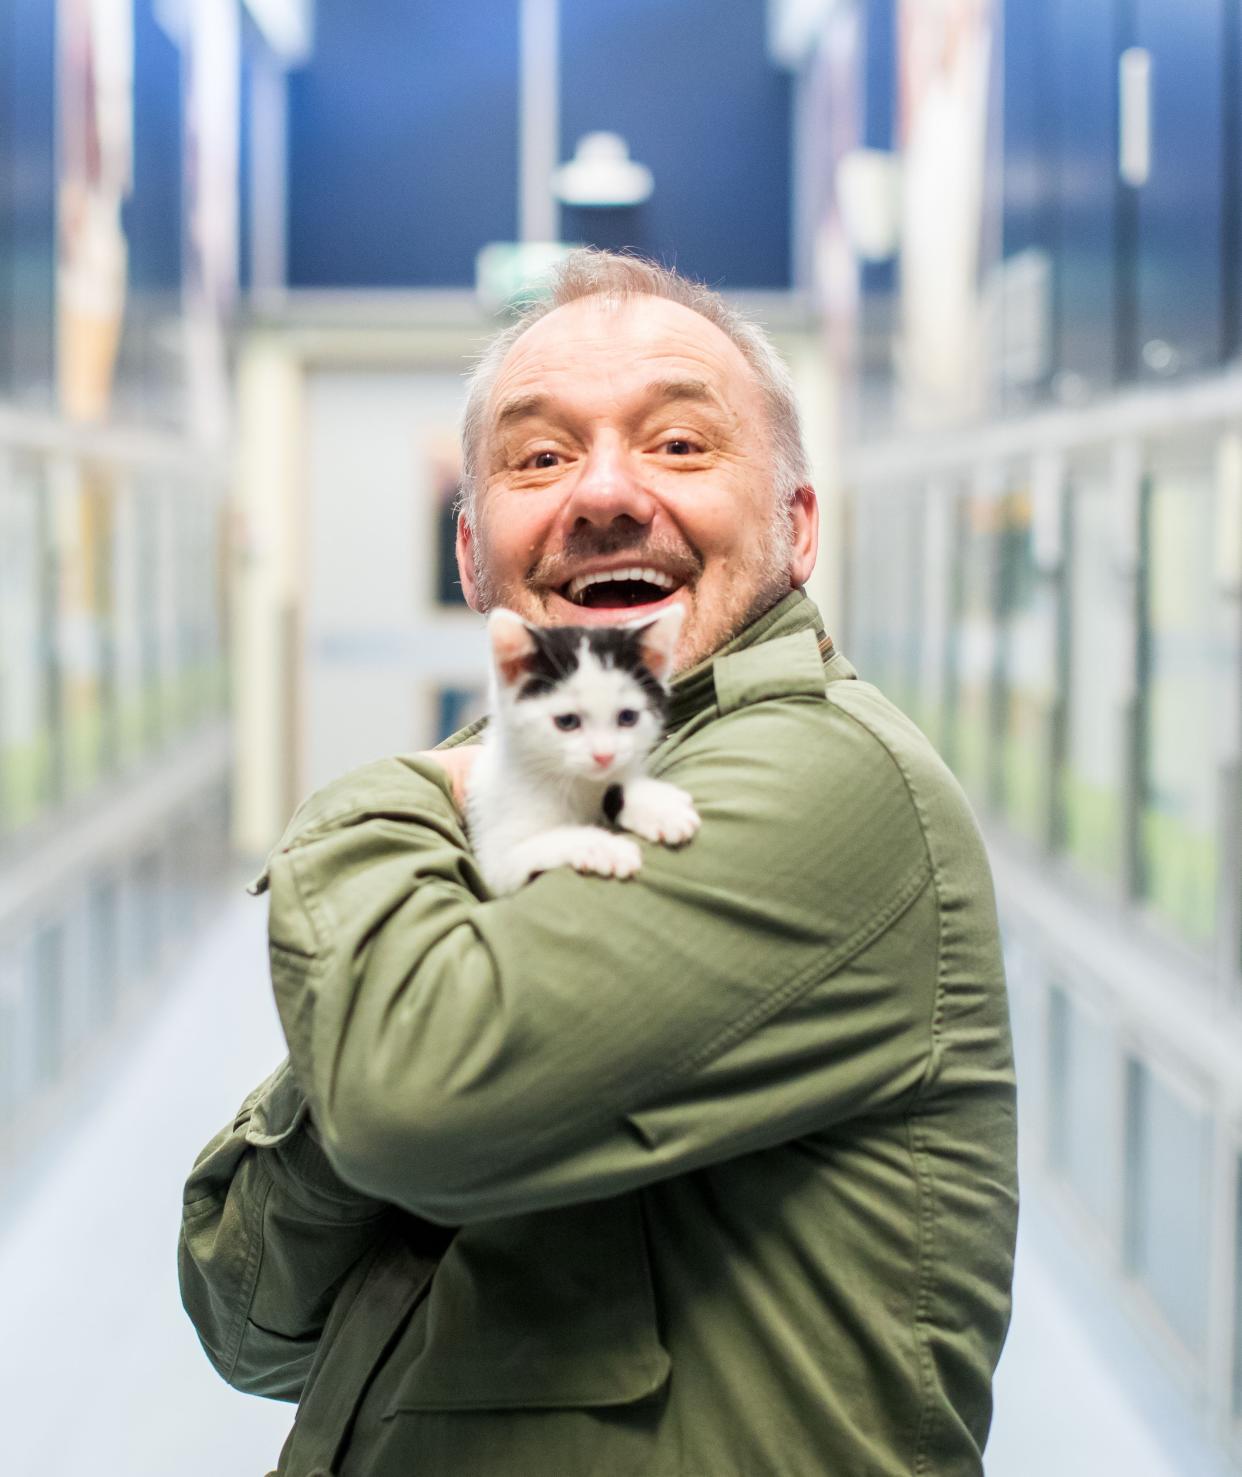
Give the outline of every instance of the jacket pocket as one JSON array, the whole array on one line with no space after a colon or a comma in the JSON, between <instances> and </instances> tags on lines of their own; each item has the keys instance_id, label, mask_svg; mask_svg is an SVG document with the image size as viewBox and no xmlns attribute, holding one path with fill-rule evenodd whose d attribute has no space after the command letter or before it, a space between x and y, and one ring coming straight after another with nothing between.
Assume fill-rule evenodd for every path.
<instances>
[{"instance_id":1,"label":"jacket pocket","mask_svg":"<svg viewBox=\"0 0 1242 1477\"><path fill-rule=\"evenodd\" d=\"M639 1196L627 1197L468 1226L460 1230L437 1269L427 1298L416 1312L392 1357L404 1370L384 1417L407 1411L616 1406L655 1396L669 1376L670 1360L658 1337L656 1309Z\"/></svg>"}]
</instances>

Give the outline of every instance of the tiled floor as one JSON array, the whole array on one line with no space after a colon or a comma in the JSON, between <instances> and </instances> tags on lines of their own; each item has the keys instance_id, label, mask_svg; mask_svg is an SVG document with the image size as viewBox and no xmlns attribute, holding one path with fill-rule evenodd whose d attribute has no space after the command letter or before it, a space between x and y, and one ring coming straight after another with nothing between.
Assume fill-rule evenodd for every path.
<instances>
[{"instance_id":1,"label":"tiled floor","mask_svg":"<svg viewBox=\"0 0 1242 1477\"><path fill-rule=\"evenodd\" d=\"M0 1371L5 1430L3 1471L16 1477L260 1477L274 1465L291 1413L290 1408L234 1394L211 1371L179 1306L174 1259L181 1182L193 1156L283 1052L265 978L262 903L242 897L222 912L147 1028L126 1055L124 1069L0 1232L0 1287L4 1287ZM996 1387L996 1417L987 1460L987 1477L1216 1477L1222 1469L1151 1402L1138 1403L1118 1373L1127 1354L1083 1327L1078 1296L1039 1251L1037 1215L1028 1218L1020 1251L1015 1318Z\"/></svg>"}]
</instances>

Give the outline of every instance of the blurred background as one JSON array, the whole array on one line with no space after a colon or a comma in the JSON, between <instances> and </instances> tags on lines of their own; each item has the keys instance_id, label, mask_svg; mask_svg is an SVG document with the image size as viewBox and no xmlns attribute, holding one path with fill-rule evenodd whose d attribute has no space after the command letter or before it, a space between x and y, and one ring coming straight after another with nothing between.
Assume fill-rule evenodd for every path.
<instances>
[{"instance_id":1,"label":"blurred background","mask_svg":"<svg viewBox=\"0 0 1242 1477\"><path fill-rule=\"evenodd\" d=\"M272 1467L291 1410L233 1394L214 1377L178 1308L173 1261L181 1182L195 1153L283 1053L266 981L263 908L240 888L303 794L358 762L430 744L479 710L484 653L451 559L462 372L540 270L574 242L633 247L716 285L764 321L794 370L826 520L813 593L838 645L934 739L968 789L990 841L1004 917L1019 1064L1024 1194L1014 1324L999 1373L988 1477L1202 1477L1242 1472L1242 6L1236 0L8 0L0 0L0 1292L9 1470L23 1477L194 1477Z\"/></svg>"}]
</instances>

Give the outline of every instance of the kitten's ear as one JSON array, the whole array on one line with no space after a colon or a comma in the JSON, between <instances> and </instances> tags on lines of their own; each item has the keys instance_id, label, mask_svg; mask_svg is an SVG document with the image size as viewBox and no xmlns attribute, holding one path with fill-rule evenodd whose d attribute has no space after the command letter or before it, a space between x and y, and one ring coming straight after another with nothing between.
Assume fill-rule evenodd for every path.
<instances>
[{"instance_id":1,"label":"kitten's ear","mask_svg":"<svg viewBox=\"0 0 1242 1477\"><path fill-rule=\"evenodd\" d=\"M512 686L531 668L536 650L535 638L527 624L512 611L497 606L488 616L488 631L496 670L504 687Z\"/></svg>"},{"instance_id":2,"label":"kitten's ear","mask_svg":"<svg viewBox=\"0 0 1242 1477\"><path fill-rule=\"evenodd\" d=\"M645 667L660 681L667 681L672 669L677 643L684 618L685 610L681 603L669 607L653 619L634 625L638 635L641 658Z\"/></svg>"}]
</instances>

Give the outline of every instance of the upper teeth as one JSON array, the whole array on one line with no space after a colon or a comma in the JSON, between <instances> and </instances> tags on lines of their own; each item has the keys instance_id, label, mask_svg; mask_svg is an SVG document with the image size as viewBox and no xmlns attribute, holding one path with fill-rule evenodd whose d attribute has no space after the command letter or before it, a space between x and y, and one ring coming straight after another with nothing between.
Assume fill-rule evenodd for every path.
<instances>
[{"instance_id":1,"label":"upper teeth","mask_svg":"<svg viewBox=\"0 0 1242 1477\"><path fill-rule=\"evenodd\" d=\"M649 567L633 567L579 575L569 583L567 590L568 598L575 599L588 587L598 583L612 581L641 581L652 584L663 590L673 590L677 583L668 575Z\"/></svg>"}]
</instances>

